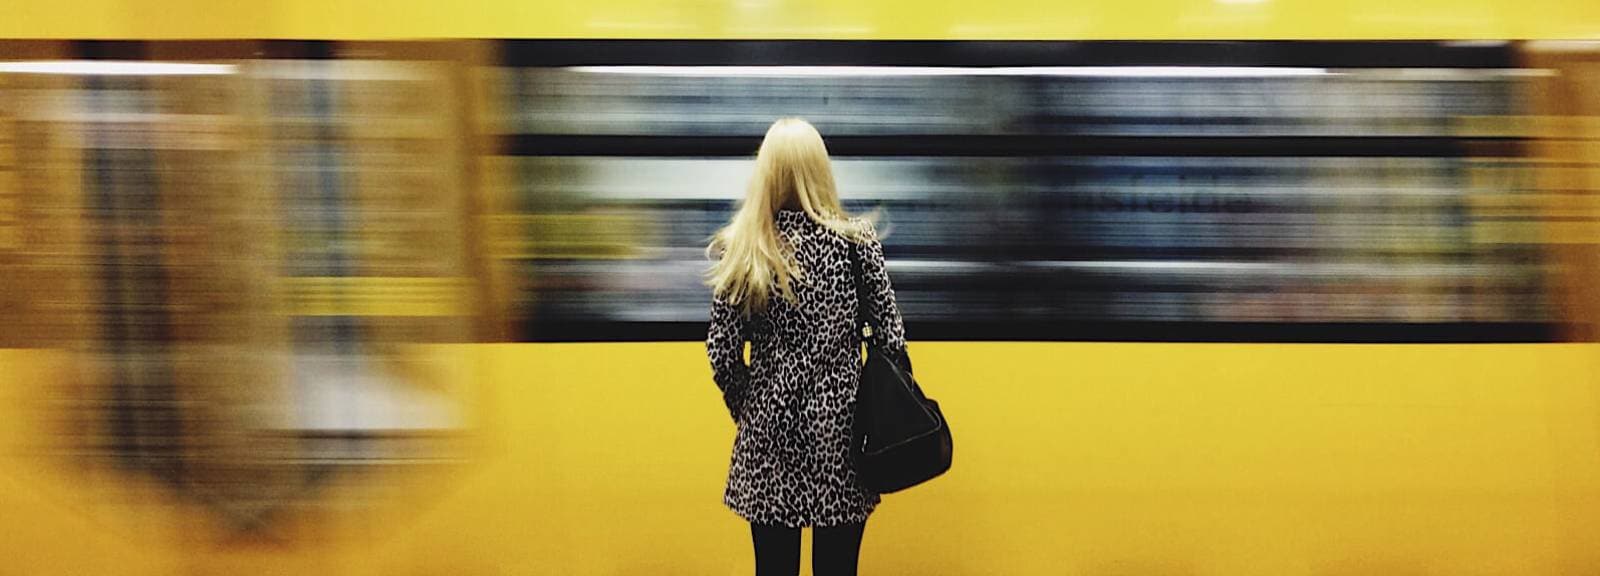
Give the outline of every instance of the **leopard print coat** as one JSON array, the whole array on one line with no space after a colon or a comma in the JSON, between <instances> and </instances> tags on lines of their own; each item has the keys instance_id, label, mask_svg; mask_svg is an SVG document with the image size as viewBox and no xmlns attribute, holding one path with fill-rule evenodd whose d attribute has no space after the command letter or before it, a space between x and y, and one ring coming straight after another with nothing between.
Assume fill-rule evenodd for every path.
<instances>
[{"instance_id":1,"label":"leopard print coat","mask_svg":"<svg viewBox=\"0 0 1600 576\"><path fill-rule=\"evenodd\" d=\"M778 229L793 253L800 273L793 281L794 300L772 297L765 313L749 317L720 298L713 298L707 346L714 379L738 428L723 502L736 513L752 523L789 527L830 526L864 522L880 500L858 482L849 446L861 363L860 332L854 327L858 303L851 263L851 253L858 250L875 326L882 327L870 337L889 354L898 354L905 349L904 329L886 271L882 246L869 226L869 241L859 245L811 220L804 212L784 210L777 214ZM750 362L744 360L745 342L751 342Z\"/></svg>"}]
</instances>

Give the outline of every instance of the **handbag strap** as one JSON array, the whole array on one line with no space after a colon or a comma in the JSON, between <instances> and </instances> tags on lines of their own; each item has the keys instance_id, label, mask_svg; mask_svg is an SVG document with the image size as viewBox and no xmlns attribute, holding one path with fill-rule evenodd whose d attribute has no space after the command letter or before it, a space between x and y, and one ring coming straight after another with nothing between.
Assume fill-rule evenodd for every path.
<instances>
[{"instance_id":1,"label":"handbag strap","mask_svg":"<svg viewBox=\"0 0 1600 576\"><path fill-rule=\"evenodd\" d=\"M877 329L872 322L872 316L869 311L869 299L866 286L860 252L863 246L851 241L850 255L853 279L858 303L855 322L858 331L865 341L869 335L877 333Z\"/></svg>"},{"instance_id":2,"label":"handbag strap","mask_svg":"<svg viewBox=\"0 0 1600 576\"><path fill-rule=\"evenodd\" d=\"M864 275L860 252L863 245L852 243L850 250L850 256L858 303L856 315L856 324L862 341L867 345L869 353L877 352L890 359L908 373L912 372L912 363L908 351L903 349L897 354L891 354L886 350L877 349L872 343L871 336L877 334L879 330L870 311L870 301Z\"/></svg>"}]
</instances>

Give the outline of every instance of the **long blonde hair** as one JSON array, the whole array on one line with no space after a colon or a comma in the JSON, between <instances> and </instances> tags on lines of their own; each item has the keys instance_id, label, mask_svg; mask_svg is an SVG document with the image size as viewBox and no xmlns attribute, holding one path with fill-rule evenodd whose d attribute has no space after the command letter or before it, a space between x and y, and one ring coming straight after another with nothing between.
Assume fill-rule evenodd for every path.
<instances>
[{"instance_id":1,"label":"long blonde hair","mask_svg":"<svg viewBox=\"0 0 1600 576\"><path fill-rule=\"evenodd\" d=\"M756 169L746 193L730 223L718 231L710 242L707 255L718 260L707 273L707 282L716 296L748 313L764 311L772 294L792 300L791 282L800 275L790 248L781 240L776 223L776 214L781 208L800 209L812 220L852 241L865 242L869 234L872 218L853 218L844 212L836 188L828 153L820 135L812 125L797 117L777 120L767 131L756 158Z\"/></svg>"}]
</instances>

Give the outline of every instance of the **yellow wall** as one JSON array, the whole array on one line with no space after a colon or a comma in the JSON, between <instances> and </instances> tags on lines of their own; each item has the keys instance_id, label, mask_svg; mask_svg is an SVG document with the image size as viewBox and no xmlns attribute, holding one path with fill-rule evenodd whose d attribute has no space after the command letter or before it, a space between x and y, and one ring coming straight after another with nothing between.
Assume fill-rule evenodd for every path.
<instances>
[{"instance_id":1,"label":"yellow wall","mask_svg":"<svg viewBox=\"0 0 1600 576\"><path fill-rule=\"evenodd\" d=\"M71 2L8 0L0 4L0 38L276 38L371 39L531 37L640 38L1036 39L1307 38L1348 39L1561 39L1600 38L1600 3L1582 0L1174 0L1064 2L1041 0L938 1L916 0L615 0L604 2L561 2L530 0L486 0L459 2L428 0L289 0L226 2L199 0L82 0Z\"/></svg>"},{"instance_id":2,"label":"yellow wall","mask_svg":"<svg viewBox=\"0 0 1600 576\"><path fill-rule=\"evenodd\" d=\"M869 526L863 561L864 574L1165 575L1576 574L1600 568L1600 442L1600 345L1297 345L922 343L913 348L928 391L945 403L957 440L957 466L946 478L890 497ZM351 478L328 497L380 496L395 503L369 512L301 516L281 542L227 543L206 537L203 524L134 482L44 458L49 399L74 361L63 352L0 351L0 545L7 549L1 574L172 574L571 575L748 574L751 566L745 527L719 504L732 432L696 343L665 344L475 345L453 348L479 389L476 441L468 464L416 477Z\"/></svg>"}]
</instances>

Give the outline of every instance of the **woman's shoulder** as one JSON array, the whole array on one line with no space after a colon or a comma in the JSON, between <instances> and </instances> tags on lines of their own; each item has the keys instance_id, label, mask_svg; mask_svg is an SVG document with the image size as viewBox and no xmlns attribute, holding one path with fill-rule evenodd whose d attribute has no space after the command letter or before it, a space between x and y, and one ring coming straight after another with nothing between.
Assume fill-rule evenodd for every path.
<instances>
[{"instance_id":1,"label":"woman's shoulder","mask_svg":"<svg viewBox=\"0 0 1600 576\"><path fill-rule=\"evenodd\" d=\"M777 222L781 231L803 230L811 233L797 235L791 239L804 241L808 238L828 238L829 242L862 243L877 243L878 237L873 217L867 216L852 216L826 222L819 222L813 219L802 211L785 209L778 212Z\"/></svg>"},{"instance_id":2,"label":"woman's shoulder","mask_svg":"<svg viewBox=\"0 0 1600 576\"><path fill-rule=\"evenodd\" d=\"M868 243L875 243L879 240L876 226L875 219L867 216L855 216L848 218L848 222L852 225L859 235L859 239L863 242Z\"/></svg>"}]
</instances>

